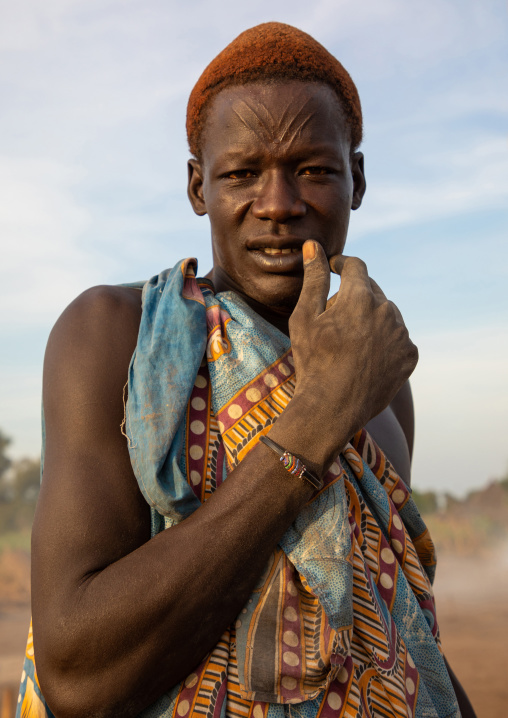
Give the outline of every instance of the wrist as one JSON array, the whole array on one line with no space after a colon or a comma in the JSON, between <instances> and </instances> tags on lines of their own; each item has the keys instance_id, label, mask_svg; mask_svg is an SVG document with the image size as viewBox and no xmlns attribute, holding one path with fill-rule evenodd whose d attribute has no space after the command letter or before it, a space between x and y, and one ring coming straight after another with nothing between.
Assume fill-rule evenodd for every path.
<instances>
[{"instance_id":1,"label":"wrist","mask_svg":"<svg viewBox=\"0 0 508 718\"><path fill-rule=\"evenodd\" d=\"M281 446L285 450L300 457L310 471L321 478L325 475L330 466L347 443L353 433L348 426L349 422L339 412L335 417L323 411L323 405L317 396L308 397L297 393L273 426L269 435L271 439Z\"/></svg>"}]
</instances>

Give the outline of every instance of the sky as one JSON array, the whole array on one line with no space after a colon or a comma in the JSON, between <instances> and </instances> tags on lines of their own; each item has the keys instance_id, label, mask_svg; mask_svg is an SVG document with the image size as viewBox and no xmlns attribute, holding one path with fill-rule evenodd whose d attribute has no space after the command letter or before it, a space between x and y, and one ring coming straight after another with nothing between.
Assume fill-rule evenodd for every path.
<instances>
[{"instance_id":1,"label":"sky","mask_svg":"<svg viewBox=\"0 0 508 718\"><path fill-rule=\"evenodd\" d=\"M0 0L0 382L0 429L12 438L11 457L34 456L40 451L40 399L44 348L53 323L71 300L90 285L147 279L185 256L197 256L203 275L211 266L208 222L192 213L186 194L188 152L184 130L187 96L206 65L234 37L248 27L271 20L290 23L312 34L345 65L358 87L364 112L367 191L362 207L352 215L347 251L366 260L370 273L401 310L421 358L412 379L416 411L416 440L412 482L417 488L451 492L459 496L508 472L508 382L507 289L508 269L508 10L502 0L314 0L259 0L254 4L226 1L124 0Z\"/></svg>"}]
</instances>

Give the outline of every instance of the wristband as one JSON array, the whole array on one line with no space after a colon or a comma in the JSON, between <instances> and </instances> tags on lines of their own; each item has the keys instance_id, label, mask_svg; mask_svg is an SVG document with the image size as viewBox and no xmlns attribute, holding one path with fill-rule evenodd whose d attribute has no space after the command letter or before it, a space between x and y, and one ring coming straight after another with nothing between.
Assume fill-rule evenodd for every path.
<instances>
[{"instance_id":1,"label":"wristband","mask_svg":"<svg viewBox=\"0 0 508 718\"><path fill-rule=\"evenodd\" d=\"M290 473L300 478L304 478L317 490L323 489L323 481L308 469L298 457L285 450L265 435L261 435L259 440L278 455L281 462L285 469Z\"/></svg>"}]
</instances>

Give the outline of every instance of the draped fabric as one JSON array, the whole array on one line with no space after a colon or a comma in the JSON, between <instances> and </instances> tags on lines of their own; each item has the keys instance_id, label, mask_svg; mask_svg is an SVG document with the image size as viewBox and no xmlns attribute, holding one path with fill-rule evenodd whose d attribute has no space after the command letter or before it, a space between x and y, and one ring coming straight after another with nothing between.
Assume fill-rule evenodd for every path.
<instances>
[{"instance_id":1,"label":"draped fabric","mask_svg":"<svg viewBox=\"0 0 508 718\"><path fill-rule=\"evenodd\" d=\"M284 535L237 620L227 628L216 646L190 675L142 713L143 718L183 718L187 716L279 718L283 716L371 718L461 718L442 656L432 588L435 566L434 546L408 490L380 449L364 430L355 436L328 470L323 489L316 493ZM296 385L289 339L263 319L233 292L216 294L208 281L195 279L195 260L186 260L148 281L143 288L143 311L137 347L130 364L125 426L132 466L142 492L151 507L153 535L185 519L205 501L272 426L291 399ZM48 708L35 713L28 707L33 695L44 705L37 683L32 653L26 660L18 716L52 716Z\"/></svg>"}]
</instances>

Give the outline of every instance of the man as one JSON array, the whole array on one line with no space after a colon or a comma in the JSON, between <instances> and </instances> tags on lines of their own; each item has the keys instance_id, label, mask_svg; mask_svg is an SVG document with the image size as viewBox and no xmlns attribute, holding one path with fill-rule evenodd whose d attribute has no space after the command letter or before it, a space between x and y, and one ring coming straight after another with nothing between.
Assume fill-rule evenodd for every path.
<instances>
[{"instance_id":1,"label":"man","mask_svg":"<svg viewBox=\"0 0 508 718\"><path fill-rule=\"evenodd\" d=\"M211 219L214 265L206 280L196 280L192 259L160 274L140 289L101 287L83 293L62 315L49 338L44 375L45 447L44 476L33 536L33 608L36 673L29 644L19 715L92 716L138 716L235 715L460 716L441 654L430 583L434 563L432 545L407 491L413 433L411 396L407 383L418 356L398 311L369 276L361 260L343 257L350 210L359 208L365 189L361 140L361 112L356 89L342 66L310 37L288 26L270 23L241 34L203 73L189 100L188 133L191 150L188 191L194 211ZM340 292L327 303L330 268L343 276ZM361 430L366 425L385 453Z\"/></svg>"}]
</instances>

